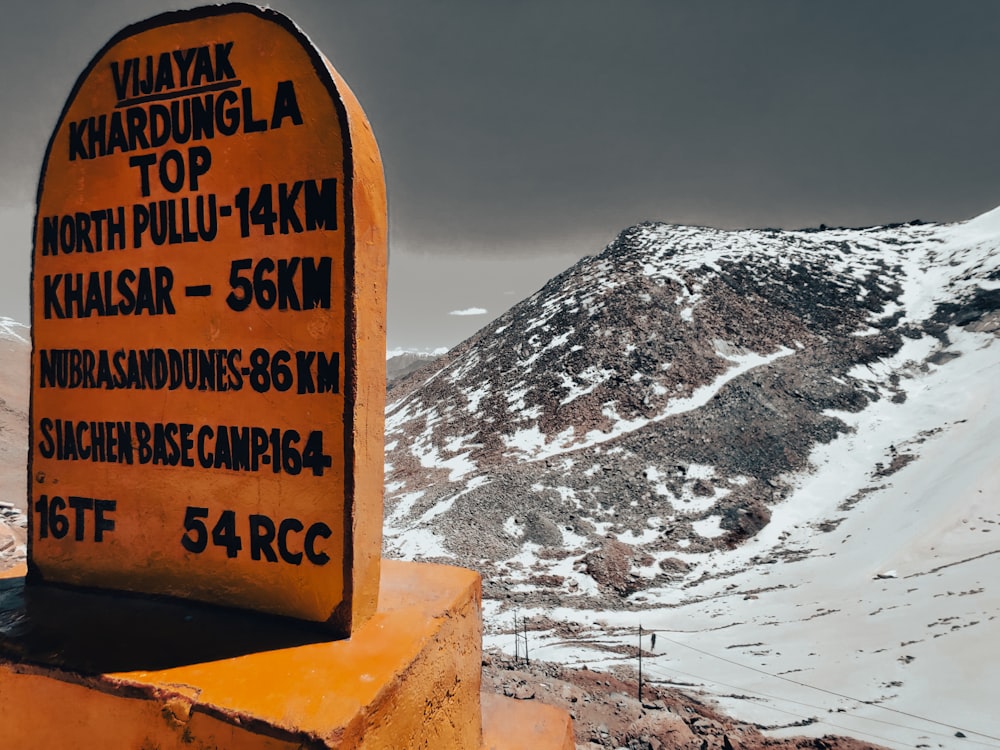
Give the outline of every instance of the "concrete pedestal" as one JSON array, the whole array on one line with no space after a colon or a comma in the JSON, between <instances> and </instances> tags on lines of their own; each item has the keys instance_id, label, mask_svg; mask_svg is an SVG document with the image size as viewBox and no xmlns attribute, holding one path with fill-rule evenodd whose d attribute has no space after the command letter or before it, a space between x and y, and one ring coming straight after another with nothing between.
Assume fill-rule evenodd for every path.
<instances>
[{"instance_id":1,"label":"concrete pedestal","mask_svg":"<svg viewBox=\"0 0 1000 750\"><path fill-rule=\"evenodd\" d=\"M185 603L23 585L23 570L0 580L0 721L5 747L47 749L57 747L151 750L214 748L355 748L395 750L414 748L573 750L570 717L556 709L491 697L480 703L481 646L480 583L477 573L445 566L384 561L377 614L348 639L335 641L300 623Z\"/></svg>"}]
</instances>

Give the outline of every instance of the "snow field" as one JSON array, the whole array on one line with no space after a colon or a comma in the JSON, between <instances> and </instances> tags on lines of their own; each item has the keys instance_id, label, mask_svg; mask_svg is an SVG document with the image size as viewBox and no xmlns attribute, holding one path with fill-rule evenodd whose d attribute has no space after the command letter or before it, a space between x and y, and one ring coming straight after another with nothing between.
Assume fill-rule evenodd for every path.
<instances>
[{"instance_id":1,"label":"snow field","mask_svg":"<svg viewBox=\"0 0 1000 750\"><path fill-rule=\"evenodd\" d=\"M743 547L724 553L674 555L695 565L686 582L634 595L642 610L617 612L564 609L544 612L553 619L587 624L577 640L542 634L531 641L536 658L600 668L635 662L582 641L593 640L634 646L639 624L660 636L655 651L646 642L643 669L648 678L684 684L717 700L728 714L770 727L775 735L843 733L893 748L941 748L1000 747L1000 719L992 689L1000 635L1000 506L997 502L1000 472L995 446L1000 423L1000 401L987 373L998 371L1000 347L988 346L993 337L951 328L947 334L961 357L948 365L914 368L901 384L908 396L904 404L881 398L859 414L841 414L855 430L812 452L815 473L800 478L792 497L773 509L772 522ZM877 472L899 454L916 456L888 476ZM905 355L917 361L931 351L918 341ZM501 633L489 630L485 642L509 649ZM820 521L840 519L831 532L819 531Z\"/></svg>"}]
</instances>

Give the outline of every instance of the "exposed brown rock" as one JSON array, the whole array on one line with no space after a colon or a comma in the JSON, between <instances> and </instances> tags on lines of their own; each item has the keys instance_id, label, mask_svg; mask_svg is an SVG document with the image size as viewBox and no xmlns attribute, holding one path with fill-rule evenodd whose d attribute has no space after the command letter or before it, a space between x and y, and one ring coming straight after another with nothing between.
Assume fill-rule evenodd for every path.
<instances>
[{"instance_id":1,"label":"exposed brown rock","mask_svg":"<svg viewBox=\"0 0 1000 750\"><path fill-rule=\"evenodd\" d=\"M622 596L626 596L638 589L636 577L632 575L631 570L635 551L632 547L616 540L608 540L601 548L587 554L583 559L586 571L601 587Z\"/></svg>"}]
</instances>

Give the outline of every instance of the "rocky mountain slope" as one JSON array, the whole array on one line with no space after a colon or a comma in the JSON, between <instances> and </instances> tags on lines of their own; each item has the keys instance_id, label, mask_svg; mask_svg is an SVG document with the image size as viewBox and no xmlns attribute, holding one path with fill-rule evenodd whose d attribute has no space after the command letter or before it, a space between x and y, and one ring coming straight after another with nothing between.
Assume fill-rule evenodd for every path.
<instances>
[{"instance_id":1,"label":"rocky mountain slope","mask_svg":"<svg viewBox=\"0 0 1000 750\"><path fill-rule=\"evenodd\" d=\"M387 408L386 547L389 554L457 562L485 573L487 643L510 650L515 617L532 621L534 655L563 665L634 666L639 625L661 638L644 667L659 680L713 696L728 712L779 734L847 734L888 747L1000 747L1000 724L988 698L993 678L983 659L983 645L1000 638L999 530L997 435L1000 405L993 383L1000 361L1000 209L959 225L912 224L859 229L725 231L651 223L627 229L599 256L585 259L434 364L398 383Z\"/></svg>"},{"instance_id":2,"label":"rocky mountain slope","mask_svg":"<svg viewBox=\"0 0 1000 750\"><path fill-rule=\"evenodd\" d=\"M880 401L905 402L904 380L957 358L953 332L978 332L988 342L1000 322L1000 273L991 228L1000 218L988 216L964 227L915 224L858 230L787 231L769 230L725 231L654 223L628 228L598 257L586 258L438 361L441 365L396 385L387 410L387 494L389 550L485 565L496 586L504 586L504 568L480 561L514 560L529 542L547 553L561 603L568 592L612 607L637 590L678 577L687 567L673 555L737 546L767 525L773 507L788 496L814 448L851 429L844 418ZM566 592L556 579L567 549L580 556L599 588ZM907 461L906 455L883 457L887 472ZM625 568L646 573L615 575L621 556Z\"/></svg>"}]
</instances>

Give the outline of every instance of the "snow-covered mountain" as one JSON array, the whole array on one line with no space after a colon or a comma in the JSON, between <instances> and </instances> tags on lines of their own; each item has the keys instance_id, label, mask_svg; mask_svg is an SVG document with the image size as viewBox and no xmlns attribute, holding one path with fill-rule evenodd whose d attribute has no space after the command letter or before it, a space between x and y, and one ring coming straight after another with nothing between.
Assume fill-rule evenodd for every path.
<instances>
[{"instance_id":1,"label":"snow-covered mountain","mask_svg":"<svg viewBox=\"0 0 1000 750\"><path fill-rule=\"evenodd\" d=\"M648 223L627 229L597 257L586 258L428 368L398 383L387 406L386 547L394 555L451 560L484 571L487 619L496 643L507 647L513 606L541 622L534 653L540 658L613 665L635 646L639 623L660 633L644 668L661 679L692 684L722 699L727 709L767 726L796 725L795 732L846 733L889 747L1000 747L1000 731L986 656L1000 636L1000 557L997 438L1000 404L992 388L1000 353L1000 208L962 225L912 224L860 229L726 231Z\"/></svg>"},{"instance_id":2,"label":"snow-covered mountain","mask_svg":"<svg viewBox=\"0 0 1000 750\"><path fill-rule=\"evenodd\" d=\"M423 351L400 350L388 350L386 362L387 388L391 390L396 382L438 358L441 354L445 353L446 349L431 352Z\"/></svg>"},{"instance_id":3,"label":"snow-covered mountain","mask_svg":"<svg viewBox=\"0 0 1000 750\"><path fill-rule=\"evenodd\" d=\"M25 553L26 519L21 511L26 510L27 484L26 470L27 458L28 390L30 362L30 329L10 318L0 317L0 505L0 547L0 569L4 568L6 561L23 558Z\"/></svg>"}]
</instances>

